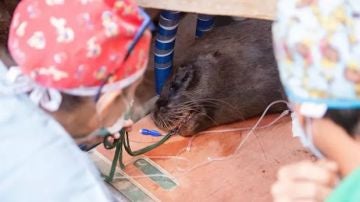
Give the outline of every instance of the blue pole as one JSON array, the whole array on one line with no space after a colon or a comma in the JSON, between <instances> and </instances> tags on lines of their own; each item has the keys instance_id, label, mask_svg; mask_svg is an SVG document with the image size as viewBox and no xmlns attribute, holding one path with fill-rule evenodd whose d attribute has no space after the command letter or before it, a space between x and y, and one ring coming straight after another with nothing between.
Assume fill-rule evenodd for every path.
<instances>
[{"instance_id":1,"label":"blue pole","mask_svg":"<svg viewBox=\"0 0 360 202\"><path fill-rule=\"evenodd\" d=\"M155 78L156 90L157 94L160 94L162 88L165 82L169 76L172 70L173 63L174 49L177 30L181 13L176 11L162 11L160 15L158 30L155 41L154 55L155 73Z\"/></svg>"},{"instance_id":2,"label":"blue pole","mask_svg":"<svg viewBox=\"0 0 360 202\"><path fill-rule=\"evenodd\" d=\"M214 17L210 15L203 15L199 14L197 17L196 33L196 37L198 38L202 36L203 36L203 34L209 31L213 28L214 24Z\"/></svg>"}]
</instances>

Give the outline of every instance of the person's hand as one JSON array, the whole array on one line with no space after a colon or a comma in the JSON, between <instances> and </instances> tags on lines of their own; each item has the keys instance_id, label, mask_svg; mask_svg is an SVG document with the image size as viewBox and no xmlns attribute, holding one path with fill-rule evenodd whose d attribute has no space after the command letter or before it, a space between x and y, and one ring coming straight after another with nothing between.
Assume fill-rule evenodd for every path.
<instances>
[{"instance_id":1,"label":"person's hand","mask_svg":"<svg viewBox=\"0 0 360 202\"><path fill-rule=\"evenodd\" d=\"M320 160L316 162L304 161L292 164L282 167L278 172L278 179L272 186L271 192L274 200L274 202L321 202L325 200L334 187L338 179L338 167L336 163L331 161L325 160Z\"/></svg>"},{"instance_id":2,"label":"person's hand","mask_svg":"<svg viewBox=\"0 0 360 202\"><path fill-rule=\"evenodd\" d=\"M126 121L123 127L127 132L130 132L132 129L132 125L135 123L131 120L126 120ZM113 135L114 140L118 139L120 138L120 134L118 133L114 134Z\"/></svg>"},{"instance_id":3,"label":"person's hand","mask_svg":"<svg viewBox=\"0 0 360 202\"><path fill-rule=\"evenodd\" d=\"M89 148L90 147L93 145L95 145L100 143L103 141L104 137L98 136L90 136L83 138L79 139L75 139L76 143L79 145L84 145L83 147ZM126 121L124 125L124 129L129 132L132 130L132 125L135 123L131 120L126 120ZM112 135L113 139L112 141L116 141L115 140L120 138L120 134L118 133ZM111 139L110 140L111 142Z\"/></svg>"}]
</instances>

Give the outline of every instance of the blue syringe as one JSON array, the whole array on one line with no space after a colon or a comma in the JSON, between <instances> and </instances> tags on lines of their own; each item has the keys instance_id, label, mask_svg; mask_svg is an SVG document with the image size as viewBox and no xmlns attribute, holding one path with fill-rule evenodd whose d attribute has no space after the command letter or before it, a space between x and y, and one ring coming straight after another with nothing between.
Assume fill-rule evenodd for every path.
<instances>
[{"instance_id":1,"label":"blue syringe","mask_svg":"<svg viewBox=\"0 0 360 202\"><path fill-rule=\"evenodd\" d=\"M140 132L141 134L146 135L152 136L155 137L159 137L163 135L159 132L155 130L143 129L141 129Z\"/></svg>"}]
</instances>

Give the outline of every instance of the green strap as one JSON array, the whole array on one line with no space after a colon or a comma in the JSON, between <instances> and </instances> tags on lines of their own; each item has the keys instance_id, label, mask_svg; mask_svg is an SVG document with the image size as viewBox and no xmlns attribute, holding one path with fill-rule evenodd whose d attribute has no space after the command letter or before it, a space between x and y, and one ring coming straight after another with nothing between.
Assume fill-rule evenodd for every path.
<instances>
[{"instance_id":1,"label":"green strap","mask_svg":"<svg viewBox=\"0 0 360 202\"><path fill-rule=\"evenodd\" d=\"M134 151L133 152L131 148L127 130L122 129L120 132L120 137L116 142L116 148L115 152L110 171L109 175L105 177L105 181L108 182L114 181L113 180L116 168L117 162L119 162L120 168L124 170L125 166L123 162L122 155L123 145L125 149L125 150L129 155L133 156L137 156L148 152L156 148L166 142L173 134L173 132L170 132L166 135L159 141L144 148Z\"/></svg>"},{"instance_id":2,"label":"green strap","mask_svg":"<svg viewBox=\"0 0 360 202\"><path fill-rule=\"evenodd\" d=\"M122 162L122 148L121 141L118 141L116 144L116 148L114 156L111 167L110 172L108 176L105 176L105 181L107 182L111 182L113 179L115 173L117 161L118 158L119 160L120 166L123 170L124 166Z\"/></svg>"},{"instance_id":3,"label":"green strap","mask_svg":"<svg viewBox=\"0 0 360 202\"><path fill-rule=\"evenodd\" d=\"M128 134L126 131L124 135L125 140L124 143L124 147L128 154L132 156L137 156L148 152L156 148L166 142L172 135L172 133L169 133L166 135L159 141L144 148L134 151L133 152L130 146Z\"/></svg>"}]
</instances>

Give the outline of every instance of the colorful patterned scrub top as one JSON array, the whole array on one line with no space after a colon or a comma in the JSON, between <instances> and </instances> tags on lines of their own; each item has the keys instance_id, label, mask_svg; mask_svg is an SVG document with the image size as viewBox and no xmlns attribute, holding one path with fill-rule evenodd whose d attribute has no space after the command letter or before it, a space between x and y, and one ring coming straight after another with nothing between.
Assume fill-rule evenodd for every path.
<instances>
[{"instance_id":1,"label":"colorful patterned scrub top","mask_svg":"<svg viewBox=\"0 0 360 202\"><path fill-rule=\"evenodd\" d=\"M360 108L360 1L356 0L280 0L278 6L278 13L273 28L273 36L275 49L275 53L279 68L281 79L287 93L291 101L299 103L305 102L324 103L330 108Z\"/></svg>"}]
</instances>

